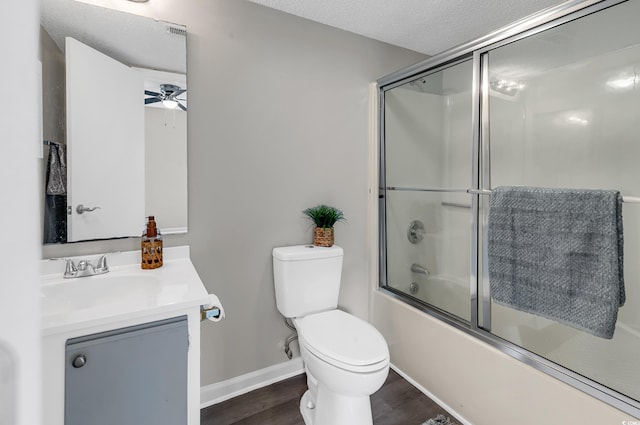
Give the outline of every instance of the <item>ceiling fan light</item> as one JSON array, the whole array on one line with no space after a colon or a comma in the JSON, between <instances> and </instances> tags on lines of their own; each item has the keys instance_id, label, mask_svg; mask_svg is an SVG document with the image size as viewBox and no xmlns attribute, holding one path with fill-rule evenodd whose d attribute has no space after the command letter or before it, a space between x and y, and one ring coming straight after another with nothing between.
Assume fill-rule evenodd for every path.
<instances>
[{"instance_id":1,"label":"ceiling fan light","mask_svg":"<svg viewBox=\"0 0 640 425\"><path fill-rule=\"evenodd\" d=\"M170 99L166 99L162 101L163 106L166 108L170 109L174 109L178 106L178 102L175 100Z\"/></svg>"}]
</instances>

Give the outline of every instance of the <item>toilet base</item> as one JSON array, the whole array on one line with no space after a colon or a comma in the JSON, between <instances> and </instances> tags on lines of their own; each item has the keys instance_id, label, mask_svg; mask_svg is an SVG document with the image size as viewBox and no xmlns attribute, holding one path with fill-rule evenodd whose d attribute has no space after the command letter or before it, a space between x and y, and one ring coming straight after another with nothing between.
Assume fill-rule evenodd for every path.
<instances>
[{"instance_id":1,"label":"toilet base","mask_svg":"<svg viewBox=\"0 0 640 425\"><path fill-rule=\"evenodd\" d=\"M318 389L318 401L314 400L310 390L307 390L303 395L300 401L300 409L305 425L373 425L370 399L368 396L362 397L347 397L322 391L322 387Z\"/></svg>"},{"instance_id":2,"label":"toilet base","mask_svg":"<svg viewBox=\"0 0 640 425\"><path fill-rule=\"evenodd\" d=\"M303 395L300 401L300 411L302 415L305 425L314 425L315 413L315 403L312 399L311 393L308 389Z\"/></svg>"}]
</instances>

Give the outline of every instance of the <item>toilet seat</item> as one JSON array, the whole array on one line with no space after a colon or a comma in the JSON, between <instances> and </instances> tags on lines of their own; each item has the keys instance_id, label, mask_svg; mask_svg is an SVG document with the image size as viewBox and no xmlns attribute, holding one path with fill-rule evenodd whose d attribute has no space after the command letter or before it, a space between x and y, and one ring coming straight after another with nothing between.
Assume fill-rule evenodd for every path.
<instances>
[{"instance_id":1,"label":"toilet seat","mask_svg":"<svg viewBox=\"0 0 640 425\"><path fill-rule=\"evenodd\" d=\"M352 372L364 373L376 371L387 366L389 362L389 353L387 344L383 337L377 329L367 322L340 310L332 310L314 314L296 320L299 332L299 340L311 354L333 365Z\"/></svg>"}]
</instances>

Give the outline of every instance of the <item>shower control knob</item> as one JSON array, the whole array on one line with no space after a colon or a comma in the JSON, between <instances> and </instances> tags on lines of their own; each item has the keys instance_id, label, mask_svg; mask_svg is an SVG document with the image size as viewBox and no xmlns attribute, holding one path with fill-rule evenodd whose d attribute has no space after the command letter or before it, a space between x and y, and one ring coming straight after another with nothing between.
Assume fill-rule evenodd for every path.
<instances>
[{"instance_id":1,"label":"shower control knob","mask_svg":"<svg viewBox=\"0 0 640 425\"><path fill-rule=\"evenodd\" d=\"M419 243L424 237L426 233L424 225L421 221L417 220L413 220L410 224L407 230L407 237L411 244L415 244Z\"/></svg>"},{"instance_id":2,"label":"shower control knob","mask_svg":"<svg viewBox=\"0 0 640 425\"><path fill-rule=\"evenodd\" d=\"M87 361L86 356L81 354L81 355L76 356L72 361L72 364L74 368L79 368L83 367L86 363Z\"/></svg>"}]
</instances>

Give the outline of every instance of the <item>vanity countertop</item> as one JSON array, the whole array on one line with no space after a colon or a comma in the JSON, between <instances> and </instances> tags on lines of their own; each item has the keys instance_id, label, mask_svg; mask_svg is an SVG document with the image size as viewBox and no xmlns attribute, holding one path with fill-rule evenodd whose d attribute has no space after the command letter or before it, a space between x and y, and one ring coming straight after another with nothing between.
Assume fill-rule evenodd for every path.
<instances>
[{"instance_id":1,"label":"vanity countertop","mask_svg":"<svg viewBox=\"0 0 640 425\"><path fill-rule=\"evenodd\" d=\"M41 266L41 303L42 329L44 335L71 331L98 326L115 321L124 321L146 316L188 309L205 304L209 301L209 296L189 257L189 246L163 249L164 264L161 268L150 270L142 270L140 266L140 251L134 251L107 255L110 272L100 275L68 279L63 279L64 261L43 260ZM94 264L99 255L70 258L76 262L81 259L90 259Z\"/></svg>"}]
</instances>

